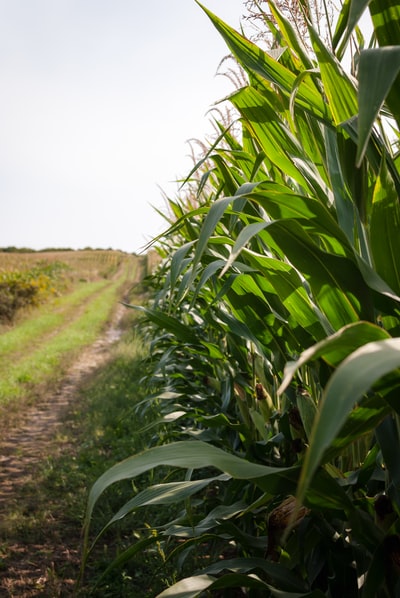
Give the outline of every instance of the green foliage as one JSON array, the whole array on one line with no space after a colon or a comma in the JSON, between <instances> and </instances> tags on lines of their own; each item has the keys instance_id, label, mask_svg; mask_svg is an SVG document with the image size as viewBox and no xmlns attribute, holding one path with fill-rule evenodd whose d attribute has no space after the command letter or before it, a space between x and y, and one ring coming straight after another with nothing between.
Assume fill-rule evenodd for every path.
<instances>
[{"instance_id":1,"label":"green foliage","mask_svg":"<svg viewBox=\"0 0 400 598\"><path fill-rule=\"evenodd\" d=\"M66 264L57 261L49 264L45 263L40 264L28 270L22 270L0 271L0 323L3 322L11 323L19 310L28 307L36 306L45 301L48 297L57 293L57 289L60 285L60 280L64 271L69 268Z\"/></svg>"},{"instance_id":2,"label":"green foliage","mask_svg":"<svg viewBox=\"0 0 400 598\"><path fill-rule=\"evenodd\" d=\"M241 127L240 139L225 131L197 166L198 195L181 196L169 203L174 218L168 231L158 241L163 261L154 276L155 292L152 303L146 308L154 369L151 382L165 385L165 392L144 402L144 409L157 402L163 418L152 448L115 466L101 476L90 492L86 523L87 544L91 517L100 496L110 485L161 466L186 471L184 479L151 487L130 499L104 527L151 502L162 505L171 500L182 502L182 516L158 526L164 552L176 563L177 577L160 596L200 596L205 590L228 596L235 587L252 596L392 596L399 592L400 521L399 416L398 396L400 364L399 204L400 174L397 147L388 131L399 134L399 7L388 0L375 0L369 4L377 46L368 50L358 47L352 74L345 71L344 58L366 2L345 0L333 38L333 50L328 50L310 24L309 35L312 52L308 55L294 29L270 0L276 23L265 20L275 38L275 52L265 52L204 9L247 75L249 83L229 96Z\"/></svg>"},{"instance_id":3,"label":"green foliage","mask_svg":"<svg viewBox=\"0 0 400 598\"><path fill-rule=\"evenodd\" d=\"M50 388L63 377L71 362L82 348L93 342L110 319L119 301L125 296L132 284L132 275L139 277L145 263L139 258L131 256L123 262L122 266L111 280L100 278L96 273L94 281L82 281L67 289L63 286L63 295L37 308L32 314L25 314L25 318L4 329L0 336L0 410L2 418L6 422L17 412L23 409L27 402L32 402L46 389ZM52 262L46 265L46 270L56 269L56 264ZM17 278L22 271L14 272ZM41 280L38 275L33 281ZM88 265L85 262L85 272Z\"/></svg>"},{"instance_id":4,"label":"green foliage","mask_svg":"<svg viewBox=\"0 0 400 598\"><path fill-rule=\"evenodd\" d=\"M125 521L114 527L113 533L103 537L102 542L92 555L90 567L79 592L74 592L74 582L79 572L78 552L81 540L81 527L88 487L102 472L105 466L144 448L151 438L152 432L132 435L132 429L154 417L149 411L140 418L133 408L132 401L139 403L144 397L145 387L140 381L144 372L143 361L147 353L146 345L138 332L141 323L131 321L135 314L126 310L123 321L124 333L121 339L111 347L106 366L97 369L84 379L67 409L63 410L62 425L52 443L47 444L46 457L34 469L34 475L13 489L14 500L8 502L0 521L0 543L3 569L1 575L13 577L14 585L8 585L3 576L0 594L9 595L38 594L43 597L70 596L85 598L89 596L109 597L138 596L151 598L151 588L162 590L163 584L154 573L164 566L153 539L148 551L139 554L122 568L104 576L109 560L118 555L134 540L147 537L150 522L154 525L154 508L148 507L148 513L142 511L135 530ZM130 499L132 485L128 482L112 492L102 495L101 506L93 520L94 529L101 529L104 517L111 517L119 501ZM29 553L29 565L21 575L14 562L21 556L23 546ZM23 462L31 447L23 442L17 449ZM43 572L43 586L37 583L39 571ZM149 479L137 481L138 488L143 488ZM92 591L101 578L102 582L98 593ZM51 569L52 577L46 575L47 567ZM143 587L148 589L148 594L142 592ZM134 331L129 328L133 323Z\"/></svg>"},{"instance_id":5,"label":"green foliage","mask_svg":"<svg viewBox=\"0 0 400 598\"><path fill-rule=\"evenodd\" d=\"M92 250L80 251L64 250L54 251L50 249L39 252L33 252L29 250L12 248L6 248L0 251L0 324L13 324L20 312L26 308L36 307L52 298L57 297L70 291L72 286L83 282L101 279L112 280L119 276L123 269L132 265L132 257L119 251L107 250Z\"/></svg>"}]
</instances>

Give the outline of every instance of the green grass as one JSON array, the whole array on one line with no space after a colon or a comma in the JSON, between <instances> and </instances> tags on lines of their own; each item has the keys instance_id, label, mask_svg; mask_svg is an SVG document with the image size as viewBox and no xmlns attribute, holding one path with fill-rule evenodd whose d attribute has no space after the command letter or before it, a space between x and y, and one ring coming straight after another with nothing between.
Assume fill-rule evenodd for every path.
<instances>
[{"instance_id":1,"label":"green grass","mask_svg":"<svg viewBox=\"0 0 400 598\"><path fill-rule=\"evenodd\" d=\"M60 434L56 438L47 458L35 472L34 479L25 486L0 527L0 550L5 568L16 546L24 545L36 547L31 559L43 562L53 559L53 580L41 596L68 595L72 588L65 580L77 580L80 562L75 558L57 561L57 551L69 554L79 549L84 514L89 489L99 475L116 462L145 448L154 432L140 433L140 429L151 421L151 414L141 417L133 408L144 398L146 390L140 382L144 372L142 359L147 353L147 347L134 328L127 331L122 339L112 349L110 360L82 386L76 400L70 408ZM98 589L94 590L95 584L121 546L128 545L141 537L148 521L146 513L137 518L132 517L113 528L113 532L105 535L89 559L79 596L120 597L153 596L162 588L165 575L163 559L157 549L146 555L142 554L122 569L118 569L105 578ZM104 496L94 516L93 531L100 530L116 508L132 497L133 486L128 482ZM136 316L127 310L126 325Z\"/></svg>"},{"instance_id":2,"label":"green grass","mask_svg":"<svg viewBox=\"0 0 400 598\"><path fill-rule=\"evenodd\" d=\"M93 294L99 291L109 284L107 280L101 280L89 283L80 283L77 289L71 293L58 298L37 309L34 313L30 313L30 317L11 329L0 335L0 356L3 363L8 356L13 357L13 354L22 351L26 351L26 346L39 345L42 341L44 336L53 330L58 326L62 326L68 318L72 317L76 309Z\"/></svg>"},{"instance_id":3,"label":"green grass","mask_svg":"<svg viewBox=\"0 0 400 598\"><path fill-rule=\"evenodd\" d=\"M12 404L14 411L18 410L20 401L29 402L45 388L49 388L61 379L70 363L80 350L96 340L99 333L109 319L124 291L139 265L127 262L113 281L107 280L85 283L69 294L52 303L47 305L11 330L0 336L0 408Z\"/></svg>"}]
</instances>

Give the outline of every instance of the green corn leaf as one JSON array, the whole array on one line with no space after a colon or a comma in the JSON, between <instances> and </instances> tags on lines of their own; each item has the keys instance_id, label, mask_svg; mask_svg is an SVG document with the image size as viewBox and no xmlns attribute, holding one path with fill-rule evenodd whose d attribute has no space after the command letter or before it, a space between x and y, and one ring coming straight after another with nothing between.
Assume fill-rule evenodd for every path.
<instances>
[{"instance_id":1,"label":"green corn leaf","mask_svg":"<svg viewBox=\"0 0 400 598\"><path fill-rule=\"evenodd\" d=\"M200 233L194 257L194 267L199 263L209 241L209 240L222 216L231 203L234 201L234 197L225 197L216 201L211 205L204 222Z\"/></svg>"},{"instance_id":2,"label":"green corn leaf","mask_svg":"<svg viewBox=\"0 0 400 598\"><path fill-rule=\"evenodd\" d=\"M251 73L257 74L268 81L275 84L290 97L296 81L296 75L262 50L239 34L198 2L198 3L208 16L242 66ZM303 81L296 94L296 104L322 118L328 118L329 113L326 105L314 84L308 80Z\"/></svg>"},{"instance_id":3,"label":"green corn leaf","mask_svg":"<svg viewBox=\"0 0 400 598\"><path fill-rule=\"evenodd\" d=\"M338 19L332 42L333 48L336 49L341 39L342 39L341 46L337 49L336 54L340 61L343 57L344 53L348 44L349 39L353 31L357 25L363 13L366 9L370 1L371 0L344 0Z\"/></svg>"},{"instance_id":4,"label":"green corn leaf","mask_svg":"<svg viewBox=\"0 0 400 598\"><path fill-rule=\"evenodd\" d=\"M298 468L280 468L270 467L250 462L201 441L195 440L191 441L183 441L153 448L133 456L113 466L97 479L89 494L85 520L84 551L84 565L88 554L89 527L94 507L99 498L108 487L121 480L134 478L143 473L161 465L191 469L199 469L213 467L237 479L252 480L263 487L267 486L271 492L287 492L292 489L298 474ZM158 492L162 493L162 487L151 494L154 501Z\"/></svg>"},{"instance_id":5,"label":"green corn leaf","mask_svg":"<svg viewBox=\"0 0 400 598\"><path fill-rule=\"evenodd\" d=\"M322 512L329 510L345 510L348 514L353 514L355 510L351 500L346 493L345 489L330 475L323 469L316 472L312 481L312 485L308 490L306 497L306 505L312 509Z\"/></svg>"},{"instance_id":6,"label":"green corn leaf","mask_svg":"<svg viewBox=\"0 0 400 598\"><path fill-rule=\"evenodd\" d=\"M155 598L163 598L176 597L183 598L194 598L201 595L206 589L211 590L246 587L247 588L268 591L269 587L265 582L255 575L249 576L241 574L227 574L219 578L203 574L202 575L194 576L180 581L161 593Z\"/></svg>"},{"instance_id":7,"label":"green corn leaf","mask_svg":"<svg viewBox=\"0 0 400 598\"><path fill-rule=\"evenodd\" d=\"M311 434L312 426L316 415L317 409L316 405L314 401L310 395L306 394L302 394L297 397L296 401L304 427L304 430L307 438L309 438Z\"/></svg>"},{"instance_id":8,"label":"green corn leaf","mask_svg":"<svg viewBox=\"0 0 400 598\"><path fill-rule=\"evenodd\" d=\"M113 518L112 522L116 521L124 517L130 512L138 508L152 504L163 505L173 504L182 501L203 489L211 483L217 481L226 481L230 479L230 475L222 474L215 477L198 480L194 480L178 482L171 482L149 486L127 503L118 512Z\"/></svg>"},{"instance_id":9,"label":"green corn leaf","mask_svg":"<svg viewBox=\"0 0 400 598\"><path fill-rule=\"evenodd\" d=\"M271 222L260 235L265 237L266 245L278 248L287 258L303 275L310 285L316 301L335 330L353 321L360 319L371 319L372 315L371 296L357 266L348 258L331 254L321 250L297 222L289 219Z\"/></svg>"},{"instance_id":10,"label":"green corn leaf","mask_svg":"<svg viewBox=\"0 0 400 598\"><path fill-rule=\"evenodd\" d=\"M278 390L279 395L283 393L287 388L298 370L307 363L322 357L326 362L332 366L336 366L354 351L367 343L390 339L390 335L380 327L374 324L367 322L358 322L346 326L334 334L304 351L301 355L298 360L290 362L285 366L284 375L280 386Z\"/></svg>"},{"instance_id":11,"label":"green corn leaf","mask_svg":"<svg viewBox=\"0 0 400 598\"><path fill-rule=\"evenodd\" d=\"M169 283L172 288L174 288L179 277L182 271L182 266L185 262L184 263L184 259L190 250L194 243L194 240L181 246L175 253L171 261L170 272L170 279Z\"/></svg>"},{"instance_id":12,"label":"green corn leaf","mask_svg":"<svg viewBox=\"0 0 400 598\"><path fill-rule=\"evenodd\" d=\"M136 432L131 435L135 436L137 434L142 434L147 431L155 427L172 423L185 416L190 416L190 412L181 410L176 410L165 415L159 418L156 418L146 425L142 427Z\"/></svg>"},{"instance_id":13,"label":"green corn leaf","mask_svg":"<svg viewBox=\"0 0 400 598\"><path fill-rule=\"evenodd\" d=\"M388 495L395 498L395 503L399 505L400 495L400 464L398 458L397 458L400 446L399 431L396 421L392 416L388 416L380 425L375 432L381 449L385 464L390 476L390 484L388 488Z\"/></svg>"},{"instance_id":14,"label":"green corn leaf","mask_svg":"<svg viewBox=\"0 0 400 598\"><path fill-rule=\"evenodd\" d=\"M332 201L332 192L320 174L315 164L313 164L312 159L307 156L302 158L293 157L293 161L300 172L308 184L308 192L311 197L317 198L327 207L331 207ZM304 193L303 188L298 188L299 193Z\"/></svg>"},{"instance_id":15,"label":"green corn leaf","mask_svg":"<svg viewBox=\"0 0 400 598\"><path fill-rule=\"evenodd\" d=\"M324 130L324 139L326 150L326 156L327 168L332 190L334 195L337 219L341 232L345 234L349 242L354 246L354 233L355 211L355 207L348 189L341 164L336 132L326 127Z\"/></svg>"},{"instance_id":16,"label":"green corn leaf","mask_svg":"<svg viewBox=\"0 0 400 598\"><path fill-rule=\"evenodd\" d=\"M226 481L231 478L224 474L219 476L193 481L188 481L165 483L147 487L124 505L117 512L108 522L103 528L97 537L94 543L115 523L134 511L144 506L153 505L165 505L176 504L183 501L205 488L211 483L217 481Z\"/></svg>"},{"instance_id":17,"label":"green corn leaf","mask_svg":"<svg viewBox=\"0 0 400 598\"><path fill-rule=\"evenodd\" d=\"M370 388L377 381L386 374L400 367L400 338L377 341L364 345L348 356L337 369L330 379L325 389L314 424L310 440L310 445L305 457L298 488L298 499L302 501L311 482L313 475L321 462L325 451L333 442L354 406Z\"/></svg>"},{"instance_id":18,"label":"green corn leaf","mask_svg":"<svg viewBox=\"0 0 400 598\"><path fill-rule=\"evenodd\" d=\"M239 174L233 169L228 166L225 161L220 154L215 154L209 157L214 162L216 166L216 170L219 174L221 189L225 195L234 195L238 188L244 181L243 179L239 180Z\"/></svg>"},{"instance_id":19,"label":"green corn leaf","mask_svg":"<svg viewBox=\"0 0 400 598\"><path fill-rule=\"evenodd\" d=\"M374 31L380 47L387 46L394 46L399 44L400 36L400 6L397 0L371 0L369 4L369 9L374 28Z\"/></svg>"},{"instance_id":20,"label":"green corn leaf","mask_svg":"<svg viewBox=\"0 0 400 598\"><path fill-rule=\"evenodd\" d=\"M279 28L280 33L284 36L287 46L297 54L301 61L304 69L312 69L314 66L306 51L304 45L290 22L278 8L275 2L268 0L268 2L271 12L274 17Z\"/></svg>"},{"instance_id":21,"label":"green corn leaf","mask_svg":"<svg viewBox=\"0 0 400 598\"><path fill-rule=\"evenodd\" d=\"M371 0L369 7L370 13L374 28L374 33L381 49L388 46L398 47L400 42L400 6L397 0ZM386 103L391 111L399 127L400 125L400 75L398 75L387 96ZM398 58L396 58L396 64L398 64Z\"/></svg>"},{"instance_id":22,"label":"green corn leaf","mask_svg":"<svg viewBox=\"0 0 400 598\"><path fill-rule=\"evenodd\" d=\"M387 171L386 162L383 161L380 173L375 185L372 206L370 228L370 240L374 264L377 272L396 294L400 295L400 210L399 199L394 185L392 179Z\"/></svg>"},{"instance_id":23,"label":"green corn leaf","mask_svg":"<svg viewBox=\"0 0 400 598\"><path fill-rule=\"evenodd\" d=\"M231 429L239 432L243 432L243 425L240 423L230 421L226 415L222 413L218 413L217 415L205 416L200 416L199 419L200 422L205 424L208 427L212 427L221 428L223 425Z\"/></svg>"},{"instance_id":24,"label":"green corn leaf","mask_svg":"<svg viewBox=\"0 0 400 598\"><path fill-rule=\"evenodd\" d=\"M198 235L188 227L188 220L186 211L184 211L182 207L169 200L168 205L176 216L176 220L174 219L173 223L166 232L165 231L153 239L151 243L148 247L152 244L162 240L166 236L175 234L184 229L189 238L186 241L197 239ZM197 215L203 215L207 212L207 208L201 207L191 212L191 216L193 217ZM160 215L165 217L165 213L159 211Z\"/></svg>"},{"instance_id":25,"label":"green corn leaf","mask_svg":"<svg viewBox=\"0 0 400 598\"><path fill-rule=\"evenodd\" d=\"M209 589L216 580L216 578L209 575L198 575L184 579L171 586L159 594L158 594L156 598L194 598L206 590Z\"/></svg>"},{"instance_id":26,"label":"green corn leaf","mask_svg":"<svg viewBox=\"0 0 400 598\"><path fill-rule=\"evenodd\" d=\"M259 570L264 572L270 579L275 581L281 589L290 592L294 592L302 590L306 591L307 587L304 581L282 564L271 562L265 559L253 557L254 558L242 558L224 559L223 561L217 562L204 569L202 573L214 575L220 575L223 571L228 571L241 574Z\"/></svg>"},{"instance_id":27,"label":"green corn leaf","mask_svg":"<svg viewBox=\"0 0 400 598\"><path fill-rule=\"evenodd\" d=\"M360 166L365 154L375 120L381 108L384 101L386 100L394 85L398 86L398 77L400 70L400 45L398 46L388 46L376 49L370 49L362 51L360 56L358 77L359 79L359 88L358 92L359 98L358 138L357 159L357 166Z\"/></svg>"},{"instance_id":28,"label":"green corn leaf","mask_svg":"<svg viewBox=\"0 0 400 598\"><path fill-rule=\"evenodd\" d=\"M200 341L198 337L191 327L184 324L177 318L166 314L159 310L155 310L141 306L129 306L146 314L147 318L159 327L168 331L175 335L177 339L190 344L198 345Z\"/></svg>"},{"instance_id":29,"label":"green corn leaf","mask_svg":"<svg viewBox=\"0 0 400 598\"><path fill-rule=\"evenodd\" d=\"M305 329L318 341L333 331L329 324L312 302L305 289L298 273L292 266L276 259L263 256L249 250L245 250L246 259L250 263L261 270L265 279L269 282L272 287L271 292L275 292L276 295L296 322Z\"/></svg>"},{"instance_id":30,"label":"green corn leaf","mask_svg":"<svg viewBox=\"0 0 400 598\"><path fill-rule=\"evenodd\" d=\"M248 225L241 230L236 240L228 260L220 273L220 277L222 277L228 269L229 269L249 240L267 226L268 222L257 222Z\"/></svg>"},{"instance_id":31,"label":"green corn leaf","mask_svg":"<svg viewBox=\"0 0 400 598\"><path fill-rule=\"evenodd\" d=\"M182 277L176 294L175 301L175 305L171 305L171 307L175 307L180 304L180 302L184 299L191 288L191 283L196 277L200 269L196 263L196 267L192 267L187 270ZM191 259L189 257L189 263L193 263Z\"/></svg>"},{"instance_id":32,"label":"green corn leaf","mask_svg":"<svg viewBox=\"0 0 400 598\"><path fill-rule=\"evenodd\" d=\"M284 219L294 219L298 221L305 230L319 236L330 250L339 255L346 255L350 258L353 254L353 250L346 236L339 226L334 218L323 203L311 197L303 196L293 193L289 189L277 184L267 182L261 184L250 193L248 197L261 205L271 218L275 220Z\"/></svg>"},{"instance_id":33,"label":"green corn leaf","mask_svg":"<svg viewBox=\"0 0 400 598\"><path fill-rule=\"evenodd\" d=\"M250 462L225 452L213 446L200 441L184 441L154 448L129 458L114 466L107 471L96 481L91 490L88 501L87 518L90 519L93 508L99 497L107 487L116 482L124 479L136 477L142 473L160 465L167 465L192 469L208 467L215 467L237 479L258 479L268 476L275 476L287 473L291 469L269 467Z\"/></svg>"},{"instance_id":34,"label":"green corn leaf","mask_svg":"<svg viewBox=\"0 0 400 598\"><path fill-rule=\"evenodd\" d=\"M97 588L106 577L114 570L120 567L126 563L132 560L134 556L143 551L153 544L159 541L158 540L157 536L150 536L152 537L145 538L136 542L128 548L120 553L106 568L102 573L96 583L95 588Z\"/></svg>"},{"instance_id":35,"label":"green corn leaf","mask_svg":"<svg viewBox=\"0 0 400 598\"><path fill-rule=\"evenodd\" d=\"M389 286L370 264L366 263L361 257L356 254L356 261L360 272L364 280L369 287L371 289L375 291L380 295L382 295L383 305L391 305L386 310L385 307L380 307L379 297L377 297L377 302L376 307L387 313L393 312L394 309L398 309L398 305L400 302L400 298ZM390 303L386 303L386 299L390 299Z\"/></svg>"},{"instance_id":36,"label":"green corn leaf","mask_svg":"<svg viewBox=\"0 0 400 598\"><path fill-rule=\"evenodd\" d=\"M279 590L263 581L255 574L247 575L236 573L226 574L219 578L204 574L187 578L178 582L157 596L156 598L195 598L203 594L204 590L221 590L231 588L243 588L259 590L267 596L269 595L276 598L323 598L324 594L318 590L307 592L291 592Z\"/></svg>"},{"instance_id":37,"label":"green corn leaf","mask_svg":"<svg viewBox=\"0 0 400 598\"><path fill-rule=\"evenodd\" d=\"M202 227L200 233L193 260L193 272L199 263L208 244L218 224L225 212L231 204L234 209L237 206L239 210L243 210L243 206L246 202L247 194L257 185L253 183L246 183L238 188L234 196L224 197L213 202L208 211ZM192 282L193 278L188 282Z\"/></svg>"},{"instance_id":38,"label":"green corn leaf","mask_svg":"<svg viewBox=\"0 0 400 598\"><path fill-rule=\"evenodd\" d=\"M358 109L356 89L341 65L337 60L334 55L330 53L314 29L310 26L309 30L311 39L319 64L320 71L326 97L332 112L333 119L336 125L346 121L358 113Z\"/></svg>"},{"instance_id":39,"label":"green corn leaf","mask_svg":"<svg viewBox=\"0 0 400 598\"><path fill-rule=\"evenodd\" d=\"M350 413L345 423L328 449L324 453L321 463L326 463L330 462L337 457L343 454L343 450L355 441L375 430L384 419L392 410L390 404L379 396L375 396L364 398L360 405Z\"/></svg>"},{"instance_id":40,"label":"green corn leaf","mask_svg":"<svg viewBox=\"0 0 400 598\"><path fill-rule=\"evenodd\" d=\"M301 185L306 185L306 181L299 171L293 163L293 156L301 156L303 152L300 145L280 118L275 107L267 102L265 95L259 92L252 87L246 87L231 95L229 99L245 120L249 129L254 137L259 141L260 145L268 158L274 165L296 181Z\"/></svg>"},{"instance_id":41,"label":"green corn leaf","mask_svg":"<svg viewBox=\"0 0 400 598\"><path fill-rule=\"evenodd\" d=\"M258 327L251 326L250 313L246 310L246 315L240 319L237 312L234 314L238 317L233 317L232 315L225 312L219 312L219 319L225 323L230 333L236 336L243 341L244 339L253 343L260 355L265 356L265 345L267 342L265 335L271 336L266 329L262 330L263 342L260 341L255 332L260 332L259 329L261 322L258 316L255 321L258 325Z\"/></svg>"},{"instance_id":42,"label":"green corn leaf","mask_svg":"<svg viewBox=\"0 0 400 598\"><path fill-rule=\"evenodd\" d=\"M378 174L383 158L386 158L390 174L394 180L399 193L400 193L400 179L399 170L396 164L396 159L392 159L381 138L374 129L372 129L370 141L366 148L366 156L373 172ZM342 157L342 167L344 164L345 160L351 165L355 164L355 157L356 153L355 151L358 141L358 116L343 123L341 128L345 131L344 140L349 149ZM355 185L351 184L349 189L356 189ZM347 138L347 135L353 143L354 148ZM347 178L352 182L351 177ZM344 148L339 152L342 153Z\"/></svg>"},{"instance_id":43,"label":"green corn leaf","mask_svg":"<svg viewBox=\"0 0 400 598\"><path fill-rule=\"evenodd\" d=\"M289 121L289 125L293 134L295 135L303 149L303 156L306 157L308 165L313 165L312 173L317 173L321 181L320 186L328 187L329 183L325 157L326 152L324 136L325 127L317 120L304 111L296 110L293 114L293 106L291 101L290 108L290 112L293 123ZM303 77L311 75L305 70L302 74ZM325 194L330 194L328 189Z\"/></svg>"},{"instance_id":44,"label":"green corn leaf","mask_svg":"<svg viewBox=\"0 0 400 598\"><path fill-rule=\"evenodd\" d=\"M220 259L216 259L213 261L204 268L199 281L193 293L192 300L192 305L193 305L200 291L204 288L205 284L209 281L209 279L216 275L216 273L221 271L221 270L225 265L225 260Z\"/></svg>"},{"instance_id":45,"label":"green corn leaf","mask_svg":"<svg viewBox=\"0 0 400 598\"><path fill-rule=\"evenodd\" d=\"M239 501L232 504L218 506L209 511L206 516L194 525L190 526L181 525L174 523L171 525L167 524L165 532L165 536L172 536L184 538L190 538L197 539L204 535L208 532L216 528L223 522L224 523L234 517L238 517L243 513L247 506L247 502Z\"/></svg>"}]
</instances>

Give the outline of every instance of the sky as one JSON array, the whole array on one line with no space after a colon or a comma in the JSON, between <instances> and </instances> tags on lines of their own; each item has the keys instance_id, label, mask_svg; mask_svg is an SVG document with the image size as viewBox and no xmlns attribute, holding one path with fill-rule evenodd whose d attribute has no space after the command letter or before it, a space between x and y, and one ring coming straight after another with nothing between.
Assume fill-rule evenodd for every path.
<instances>
[{"instance_id":1,"label":"sky","mask_svg":"<svg viewBox=\"0 0 400 598\"><path fill-rule=\"evenodd\" d=\"M215 75L221 59L228 54L227 47L207 16L193 0L0 0L0 247L14 246L41 249L50 247L93 248L111 248L139 253L150 240L165 229L166 224L154 208L165 210L164 194L174 198L178 189L177 180L188 174L192 165L188 140L192 138L202 139L211 129L209 111L213 104L234 90L227 77ZM204 5L238 30L244 0L203 0Z\"/></svg>"}]
</instances>

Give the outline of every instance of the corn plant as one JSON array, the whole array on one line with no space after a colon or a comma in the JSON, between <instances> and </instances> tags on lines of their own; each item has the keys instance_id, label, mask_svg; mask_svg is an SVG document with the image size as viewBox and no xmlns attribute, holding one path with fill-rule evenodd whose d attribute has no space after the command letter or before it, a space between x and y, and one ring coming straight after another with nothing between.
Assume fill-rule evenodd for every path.
<instances>
[{"instance_id":1,"label":"corn plant","mask_svg":"<svg viewBox=\"0 0 400 598\"><path fill-rule=\"evenodd\" d=\"M400 8L390 0L344 0L329 49L307 18L307 1L300 2L308 28L308 48L273 0L268 4L275 21L265 20L274 39L274 50L267 53L202 7L247 75L249 83L229 95L242 130L239 137L221 123L220 134L191 174L197 182L196 203L183 196L170 201L170 228L158 242L163 261L155 278L156 286L152 303L142 309L150 325L154 369L151 384L164 387L147 400L160 409L153 446L106 471L90 491L86 520L86 560L91 515L101 494L111 485L163 466L169 473L164 482L149 486L132 497L103 528L149 505L179 505L179 509L110 565L115 566L161 541L166 559L175 561L177 578L159 596L241 595L258 596L391 596L399 594L400 532L399 401L400 333L400 173L397 146L400 118ZM358 23L367 6L373 23L373 38L367 48ZM344 67L349 46L355 49L350 67Z\"/></svg>"}]
</instances>

